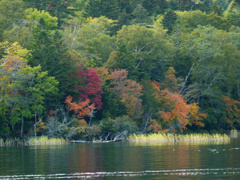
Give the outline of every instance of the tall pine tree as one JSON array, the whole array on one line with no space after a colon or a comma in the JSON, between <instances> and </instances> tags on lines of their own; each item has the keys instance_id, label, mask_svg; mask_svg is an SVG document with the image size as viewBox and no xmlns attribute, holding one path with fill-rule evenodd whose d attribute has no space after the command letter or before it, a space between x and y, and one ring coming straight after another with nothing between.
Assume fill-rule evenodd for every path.
<instances>
[{"instance_id":1,"label":"tall pine tree","mask_svg":"<svg viewBox=\"0 0 240 180\"><path fill-rule=\"evenodd\" d=\"M63 97L64 94L69 94L70 89L69 87L70 83L68 83L69 81L69 76L74 72L73 67L71 67L71 62L69 54L68 54L66 46L63 43L62 36L59 31L55 31L52 35L49 31L42 29L34 33L34 36L32 45L31 50L32 48L32 55L33 55L29 63L33 66L36 66L40 64L42 67L43 71L48 71L49 75L55 77L59 82L59 87L60 91L59 98Z\"/></svg>"},{"instance_id":2,"label":"tall pine tree","mask_svg":"<svg viewBox=\"0 0 240 180\"><path fill-rule=\"evenodd\" d=\"M149 15L151 15L155 16L159 14L164 14L165 11L168 7L167 1L165 0L143 0L142 4L144 8L148 11Z\"/></svg>"},{"instance_id":3,"label":"tall pine tree","mask_svg":"<svg viewBox=\"0 0 240 180\"><path fill-rule=\"evenodd\" d=\"M31 0L30 2L26 0L25 0L27 4L28 7L35 8L39 10L44 10L49 12L53 17L57 17L58 19L58 28L60 28L63 23L65 23L64 19L69 19L73 16L76 16L75 11L77 11L76 9L70 8L68 7L72 6L70 4L71 0Z\"/></svg>"}]
</instances>

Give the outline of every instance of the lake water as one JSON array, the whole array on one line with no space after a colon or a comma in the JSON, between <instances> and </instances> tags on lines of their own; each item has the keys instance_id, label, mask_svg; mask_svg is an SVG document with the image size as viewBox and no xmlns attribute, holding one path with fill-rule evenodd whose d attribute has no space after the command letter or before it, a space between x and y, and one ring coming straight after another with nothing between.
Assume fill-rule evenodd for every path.
<instances>
[{"instance_id":1,"label":"lake water","mask_svg":"<svg viewBox=\"0 0 240 180\"><path fill-rule=\"evenodd\" d=\"M233 139L230 143L222 144L158 144L116 143L104 143L100 144L94 143L61 145L55 146L33 146L11 147L0 147L0 179L95 179L118 180L122 179L126 180L139 179L155 180L160 179L221 179L240 179L240 139Z\"/></svg>"}]
</instances>

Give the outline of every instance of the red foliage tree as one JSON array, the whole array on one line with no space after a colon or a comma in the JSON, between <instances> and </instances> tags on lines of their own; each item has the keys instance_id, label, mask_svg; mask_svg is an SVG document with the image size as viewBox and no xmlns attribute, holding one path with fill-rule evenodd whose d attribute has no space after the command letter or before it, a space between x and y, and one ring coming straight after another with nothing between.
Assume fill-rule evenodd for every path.
<instances>
[{"instance_id":1,"label":"red foliage tree","mask_svg":"<svg viewBox=\"0 0 240 180\"><path fill-rule=\"evenodd\" d=\"M102 100L102 96L103 92L101 88L101 79L99 75L97 73L95 69L77 69L77 73L72 76L77 79L77 81L75 87L80 93L78 97L79 101L91 100L90 101L90 102L95 104L96 109L99 110L101 109L103 104L101 100Z\"/></svg>"},{"instance_id":2,"label":"red foliage tree","mask_svg":"<svg viewBox=\"0 0 240 180\"><path fill-rule=\"evenodd\" d=\"M127 75L128 77L128 71L125 69L120 69L113 71L111 74L112 81L111 83L113 86L112 90L119 96L121 96L122 92L124 91L123 89L126 85Z\"/></svg>"}]
</instances>

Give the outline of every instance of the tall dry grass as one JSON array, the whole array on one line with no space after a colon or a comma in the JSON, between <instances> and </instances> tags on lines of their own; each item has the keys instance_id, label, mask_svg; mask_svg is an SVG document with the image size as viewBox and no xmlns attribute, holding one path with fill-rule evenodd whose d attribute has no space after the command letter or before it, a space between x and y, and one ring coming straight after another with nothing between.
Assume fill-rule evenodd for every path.
<instances>
[{"instance_id":1,"label":"tall dry grass","mask_svg":"<svg viewBox=\"0 0 240 180\"><path fill-rule=\"evenodd\" d=\"M41 136L39 137L30 137L29 139L25 140L17 138L9 139L4 140L0 138L0 146L11 146L28 145L57 145L68 144L69 142L69 140L66 140L62 138L49 138L46 136Z\"/></svg>"},{"instance_id":2,"label":"tall dry grass","mask_svg":"<svg viewBox=\"0 0 240 180\"><path fill-rule=\"evenodd\" d=\"M68 142L69 141L62 138L49 138L46 136L41 136L39 137L35 137L37 138L33 137L29 138L28 143L28 145L56 145L67 144Z\"/></svg>"},{"instance_id":3,"label":"tall dry grass","mask_svg":"<svg viewBox=\"0 0 240 180\"><path fill-rule=\"evenodd\" d=\"M226 142L230 141L230 136L229 136L225 134L212 134L214 135L208 134L194 134L184 135L170 134L161 133L157 134L147 134L149 135L143 134L137 135L135 134L130 136L128 139L131 142L150 142L148 143L157 142L162 142L160 143L167 142Z\"/></svg>"}]
</instances>

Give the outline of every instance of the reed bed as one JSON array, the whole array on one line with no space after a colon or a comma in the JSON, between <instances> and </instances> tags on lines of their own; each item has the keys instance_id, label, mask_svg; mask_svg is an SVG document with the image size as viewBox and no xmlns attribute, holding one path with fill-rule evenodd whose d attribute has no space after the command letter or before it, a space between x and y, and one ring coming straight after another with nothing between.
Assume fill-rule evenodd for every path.
<instances>
[{"instance_id":1,"label":"reed bed","mask_svg":"<svg viewBox=\"0 0 240 180\"><path fill-rule=\"evenodd\" d=\"M42 136L40 137L30 137L30 138L26 140L17 138L9 139L4 140L0 138L0 146L15 146L32 145L57 145L68 144L69 142L69 140L66 140L62 138L49 138L46 136Z\"/></svg>"},{"instance_id":2,"label":"reed bed","mask_svg":"<svg viewBox=\"0 0 240 180\"><path fill-rule=\"evenodd\" d=\"M12 138L14 139L6 139L4 142L3 138L1 141L0 139L1 143L0 141L0 146L15 146L26 145L27 141L22 139L16 138Z\"/></svg>"},{"instance_id":3,"label":"reed bed","mask_svg":"<svg viewBox=\"0 0 240 180\"><path fill-rule=\"evenodd\" d=\"M235 129L236 130L231 130L230 133L230 137L233 138L238 138L239 134L239 132Z\"/></svg>"},{"instance_id":4,"label":"reed bed","mask_svg":"<svg viewBox=\"0 0 240 180\"><path fill-rule=\"evenodd\" d=\"M169 142L189 142L193 143L198 142L226 142L230 141L230 136L229 136L225 134L212 134L214 135L206 134L190 134L184 135L170 134L161 133L157 134L152 134L144 135L146 134L137 135L135 134L130 136L128 139L131 142L144 142L151 143L162 142L160 143Z\"/></svg>"},{"instance_id":5,"label":"reed bed","mask_svg":"<svg viewBox=\"0 0 240 180\"><path fill-rule=\"evenodd\" d=\"M3 146L4 144L3 138L2 140L0 137L0 146Z\"/></svg>"},{"instance_id":6,"label":"reed bed","mask_svg":"<svg viewBox=\"0 0 240 180\"><path fill-rule=\"evenodd\" d=\"M49 138L46 136L42 136L40 137L35 137L37 138L33 137L29 138L28 143L28 145L56 145L67 144L69 141L62 138Z\"/></svg>"}]
</instances>

